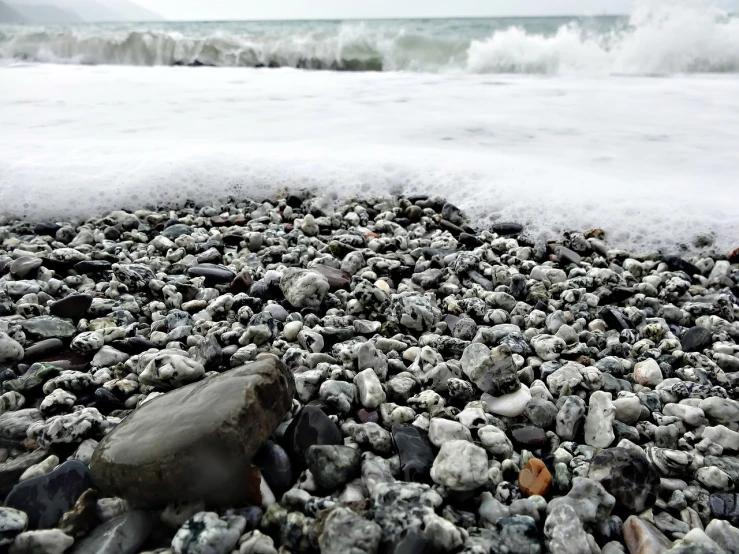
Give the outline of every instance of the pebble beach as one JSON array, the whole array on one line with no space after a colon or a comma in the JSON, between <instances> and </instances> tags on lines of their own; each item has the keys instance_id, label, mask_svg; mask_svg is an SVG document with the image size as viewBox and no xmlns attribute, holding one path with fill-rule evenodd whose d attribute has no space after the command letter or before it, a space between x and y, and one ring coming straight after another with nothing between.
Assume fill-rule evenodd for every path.
<instances>
[{"instance_id":1,"label":"pebble beach","mask_svg":"<svg viewBox=\"0 0 739 554\"><path fill-rule=\"evenodd\" d=\"M474 227L458 207L434 196L387 196L335 201L302 190L264 200L233 199L208 205L112 212L85 220L51 221L0 220L0 493L0 550L16 554L402 554L443 553L476 554L705 554L739 552L739 402L736 398L739 379L739 253L715 252L679 257L657 252L629 252L609 246L607 229L581 229L544 242L513 221Z\"/></svg>"}]
</instances>

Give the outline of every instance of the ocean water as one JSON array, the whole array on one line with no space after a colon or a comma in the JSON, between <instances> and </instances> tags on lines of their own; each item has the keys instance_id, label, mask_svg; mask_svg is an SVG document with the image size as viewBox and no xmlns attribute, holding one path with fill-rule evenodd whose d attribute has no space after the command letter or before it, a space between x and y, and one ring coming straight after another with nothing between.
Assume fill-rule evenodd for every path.
<instances>
[{"instance_id":1,"label":"ocean water","mask_svg":"<svg viewBox=\"0 0 739 554\"><path fill-rule=\"evenodd\" d=\"M497 219L523 222L532 235L549 236L571 229L604 228L613 246L676 251L703 235L720 251L738 246L739 222L735 210L739 192L739 19L714 9L693 6L656 6L635 12L632 17L373 21L177 23L58 26L0 26L0 214L34 219L90 216L107 209L211 200L229 195L267 197L284 188L311 187L336 196L406 192L440 194L468 210L480 227Z\"/></svg>"}]
</instances>

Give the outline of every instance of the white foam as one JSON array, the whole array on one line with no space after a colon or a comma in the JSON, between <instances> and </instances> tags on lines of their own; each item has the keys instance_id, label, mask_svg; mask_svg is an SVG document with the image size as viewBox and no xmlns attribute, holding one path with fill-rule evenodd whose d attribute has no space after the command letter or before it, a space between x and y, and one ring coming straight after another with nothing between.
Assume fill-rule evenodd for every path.
<instances>
[{"instance_id":1,"label":"white foam","mask_svg":"<svg viewBox=\"0 0 739 554\"><path fill-rule=\"evenodd\" d=\"M636 8L628 26L622 30L612 29L600 33L586 32L577 24L564 25L552 36L527 32L518 26L494 33L485 40L472 42L468 52L467 70L482 73L606 74L639 75L671 75L676 73L739 72L739 18L731 18L724 12L701 5L670 5L653 2Z\"/></svg>"},{"instance_id":2,"label":"white foam","mask_svg":"<svg viewBox=\"0 0 739 554\"><path fill-rule=\"evenodd\" d=\"M735 149L739 141L739 79L734 77L636 78L503 77L393 73L346 73L216 68L163 68L22 65L0 68L0 213L37 219L91 216L110 209L213 199L229 195L266 197L281 188L311 186L330 194L347 195L403 190L443 195L471 212L481 224L494 217L524 222L534 234L603 226L615 244L644 248L692 241L696 234L716 234L716 246L724 250L735 246L739 223L734 214L739 183Z\"/></svg>"}]
</instances>

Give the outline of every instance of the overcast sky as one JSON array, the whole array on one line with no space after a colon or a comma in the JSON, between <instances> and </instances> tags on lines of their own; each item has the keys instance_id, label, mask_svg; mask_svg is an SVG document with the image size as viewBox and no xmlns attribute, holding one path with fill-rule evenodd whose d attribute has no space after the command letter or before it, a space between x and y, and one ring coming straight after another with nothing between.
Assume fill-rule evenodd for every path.
<instances>
[{"instance_id":1,"label":"overcast sky","mask_svg":"<svg viewBox=\"0 0 739 554\"><path fill-rule=\"evenodd\" d=\"M404 17L487 16L514 15L601 14L623 14L629 11L629 0L316 0L156 0L134 0L139 4L159 13L169 19L199 20L244 19L322 19Z\"/></svg>"},{"instance_id":2,"label":"overcast sky","mask_svg":"<svg viewBox=\"0 0 739 554\"><path fill-rule=\"evenodd\" d=\"M633 5L671 3L712 3L731 10L739 9L739 0L313 0L133 0L169 19L190 20L266 19L326 19L423 17L533 15L581 15L628 14Z\"/></svg>"}]
</instances>

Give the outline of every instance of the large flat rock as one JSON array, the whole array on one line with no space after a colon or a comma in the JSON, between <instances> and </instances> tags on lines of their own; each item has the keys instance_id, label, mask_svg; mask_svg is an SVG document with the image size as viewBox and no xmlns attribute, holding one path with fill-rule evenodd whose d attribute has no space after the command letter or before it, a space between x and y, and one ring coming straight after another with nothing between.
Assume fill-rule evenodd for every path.
<instances>
[{"instance_id":1,"label":"large flat rock","mask_svg":"<svg viewBox=\"0 0 739 554\"><path fill-rule=\"evenodd\" d=\"M257 361L175 390L152 400L138 408L98 445L90 464L95 484L104 494L123 497L136 507L160 507L172 502L203 498L208 506L230 506L244 501L254 494L254 475L249 461L282 420L290 408L294 389L294 382L291 374L275 356L268 356Z\"/></svg>"}]
</instances>

